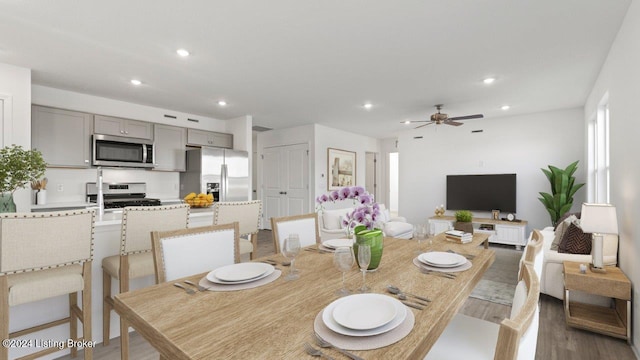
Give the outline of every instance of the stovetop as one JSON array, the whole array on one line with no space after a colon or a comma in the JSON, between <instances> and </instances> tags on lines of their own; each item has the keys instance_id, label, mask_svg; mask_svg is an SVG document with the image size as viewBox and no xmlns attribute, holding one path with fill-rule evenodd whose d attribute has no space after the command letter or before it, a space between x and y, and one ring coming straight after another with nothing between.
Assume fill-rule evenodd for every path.
<instances>
[{"instance_id":1,"label":"stovetop","mask_svg":"<svg viewBox=\"0 0 640 360\"><path fill-rule=\"evenodd\" d=\"M146 198L146 183L107 183L103 185L103 201L105 209L114 209L123 208L127 206L157 206L161 205L160 199ZM98 190L96 183L87 183L86 185L87 195L88 202L96 203Z\"/></svg>"}]
</instances>

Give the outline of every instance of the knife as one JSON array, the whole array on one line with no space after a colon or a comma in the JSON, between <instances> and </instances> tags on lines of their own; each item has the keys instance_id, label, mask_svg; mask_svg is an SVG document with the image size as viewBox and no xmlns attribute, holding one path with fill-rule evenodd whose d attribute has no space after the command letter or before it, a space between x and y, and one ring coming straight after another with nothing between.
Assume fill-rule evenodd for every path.
<instances>
[{"instance_id":1,"label":"knife","mask_svg":"<svg viewBox=\"0 0 640 360\"><path fill-rule=\"evenodd\" d=\"M400 301L407 306L420 310L422 310L425 308L422 306L420 306L416 304L406 301Z\"/></svg>"}]
</instances>

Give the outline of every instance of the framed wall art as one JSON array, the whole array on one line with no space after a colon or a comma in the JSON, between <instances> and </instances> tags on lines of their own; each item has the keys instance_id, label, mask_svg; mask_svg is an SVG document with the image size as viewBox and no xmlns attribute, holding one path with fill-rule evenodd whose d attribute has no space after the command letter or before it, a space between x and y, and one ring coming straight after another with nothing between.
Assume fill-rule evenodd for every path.
<instances>
[{"instance_id":1,"label":"framed wall art","mask_svg":"<svg viewBox=\"0 0 640 360\"><path fill-rule=\"evenodd\" d=\"M331 148L328 148L327 165L328 180L327 185L328 190L335 190L347 186L354 186L356 183L356 152L349 151Z\"/></svg>"}]
</instances>

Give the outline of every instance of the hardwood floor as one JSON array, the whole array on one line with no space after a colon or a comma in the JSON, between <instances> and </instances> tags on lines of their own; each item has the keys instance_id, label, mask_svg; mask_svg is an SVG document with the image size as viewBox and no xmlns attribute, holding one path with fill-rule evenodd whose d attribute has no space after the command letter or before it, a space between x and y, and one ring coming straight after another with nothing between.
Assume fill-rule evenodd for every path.
<instances>
[{"instance_id":1,"label":"hardwood floor","mask_svg":"<svg viewBox=\"0 0 640 360\"><path fill-rule=\"evenodd\" d=\"M540 320L538 340L536 355L536 360L600 360L605 359L628 360L637 359L626 341L577 329L565 327L563 301L541 294L540 305ZM510 306L503 305L481 300L469 298L462 307L461 312L467 315L498 323L510 315ZM130 334L130 358L138 360L158 360L158 353L140 336L134 332ZM115 360L120 359L120 350L119 339L115 337L107 347L98 346L94 351L94 360ZM492 272L492 281L510 281L510 273L513 274L511 280L517 276L517 264L511 261L496 261L495 265L500 268L498 272ZM258 242L258 256L264 256L274 253L271 231L266 230L259 233ZM69 355L60 359L70 359ZM82 358L81 352L78 358Z\"/></svg>"}]
</instances>

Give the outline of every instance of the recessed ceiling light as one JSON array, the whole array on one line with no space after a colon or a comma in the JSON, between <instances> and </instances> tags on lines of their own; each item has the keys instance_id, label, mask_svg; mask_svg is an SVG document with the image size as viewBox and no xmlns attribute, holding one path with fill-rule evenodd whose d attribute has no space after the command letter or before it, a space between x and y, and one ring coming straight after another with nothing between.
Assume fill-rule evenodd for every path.
<instances>
[{"instance_id":1,"label":"recessed ceiling light","mask_svg":"<svg viewBox=\"0 0 640 360\"><path fill-rule=\"evenodd\" d=\"M176 52L179 56L184 57L186 57L190 55L189 51L188 51L185 49L180 49L176 50Z\"/></svg>"},{"instance_id":2,"label":"recessed ceiling light","mask_svg":"<svg viewBox=\"0 0 640 360\"><path fill-rule=\"evenodd\" d=\"M484 84L492 84L496 79L492 77L488 77L483 80Z\"/></svg>"},{"instance_id":3,"label":"recessed ceiling light","mask_svg":"<svg viewBox=\"0 0 640 360\"><path fill-rule=\"evenodd\" d=\"M365 103L363 106L365 109L369 110L374 106L370 103Z\"/></svg>"},{"instance_id":4,"label":"recessed ceiling light","mask_svg":"<svg viewBox=\"0 0 640 360\"><path fill-rule=\"evenodd\" d=\"M216 103L220 106L224 106L223 107L227 105L227 102L224 100L220 100Z\"/></svg>"},{"instance_id":5,"label":"recessed ceiling light","mask_svg":"<svg viewBox=\"0 0 640 360\"><path fill-rule=\"evenodd\" d=\"M503 110L509 110L510 108L510 106L508 105L504 105L500 108Z\"/></svg>"},{"instance_id":6,"label":"recessed ceiling light","mask_svg":"<svg viewBox=\"0 0 640 360\"><path fill-rule=\"evenodd\" d=\"M132 82L130 83L137 86L142 84L142 82L141 81L136 79L133 79L129 82Z\"/></svg>"}]
</instances>

